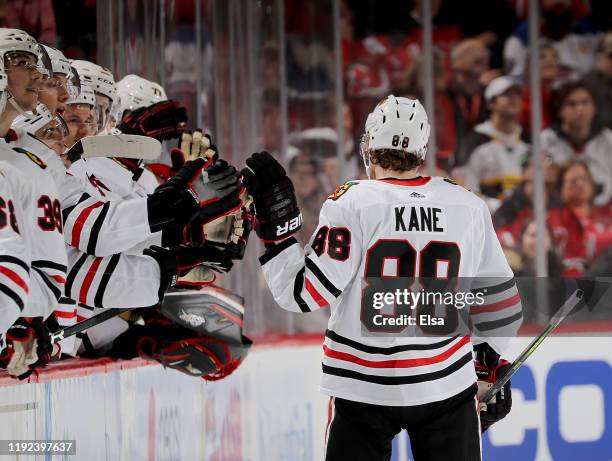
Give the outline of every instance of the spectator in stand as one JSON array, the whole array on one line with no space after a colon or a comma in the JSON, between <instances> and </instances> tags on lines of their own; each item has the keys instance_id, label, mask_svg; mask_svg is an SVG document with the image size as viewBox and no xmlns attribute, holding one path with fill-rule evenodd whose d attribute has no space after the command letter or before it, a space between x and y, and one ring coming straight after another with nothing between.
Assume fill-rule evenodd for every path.
<instances>
[{"instance_id":1,"label":"spectator in stand","mask_svg":"<svg viewBox=\"0 0 612 461\"><path fill-rule=\"evenodd\" d=\"M555 163L560 164L573 159L581 159L588 165L597 185L601 190L597 195L595 203L599 205L607 204L612 199L612 130L602 127L595 117L596 113L595 105L593 96L589 89L581 82L570 82L557 89L551 97L551 109L552 119L550 128L543 131L541 136L542 148L550 153Z\"/></svg>"},{"instance_id":2,"label":"spectator in stand","mask_svg":"<svg viewBox=\"0 0 612 461\"><path fill-rule=\"evenodd\" d=\"M441 51L434 47L433 61L434 73L435 109L436 140L437 154L437 161L443 167L448 166L456 146L457 141L455 123L453 111L450 99L447 92L449 79L449 73L445 66L443 61L444 57ZM406 85L408 96L424 101L423 62L423 58L419 56L408 70L406 77L407 82Z\"/></svg>"},{"instance_id":3,"label":"spectator in stand","mask_svg":"<svg viewBox=\"0 0 612 461\"><path fill-rule=\"evenodd\" d=\"M523 171L521 181L510 197L505 200L493 215L493 221L499 240L503 247L512 248L516 247L526 223L533 219L534 166L531 157L527 156L523 164ZM549 208L558 204L555 191L557 178L556 168L548 154L544 153L542 158L545 181L546 204Z\"/></svg>"},{"instance_id":4,"label":"spectator in stand","mask_svg":"<svg viewBox=\"0 0 612 461\"><path fill-rule=\"evenodd\" d=\"M521 89L520 85L510 78L504 76L493 80L487 87L485 93L485 99L491 112L490 119L476 126L473 131L462 143L460 150L467 159L466 168L468 184L472 189L490 197L501 198L509 196L521 180L521 165L528 151L528 146L521 138L522 131L519 121L522 108Z\"/></svg>"},{"instance_id":5,"label":"spectator in stand","mask_svg":"<svg viewBox=\"0 0 612 461\"><path fill-rule=\"evenodd\" d=\"M605 35L602 36L599 44L596 59L595 68L584 77L584 82L591 91L596 101L598 116L602 124L608 128L612 128L612 31L608 31Z\"/></svg>"},{"instance_id":6,"label":"spectator in stand","mask_svg":"<svg viewBox=\"0 0 612 461\"><path fill-rule=\"evenodd\" d=\"M484 100L483 89L490 81L492 76L497 75L489 69L489 52L482 42L476 39L469 39L461 42L453 49L451 54L452 80L448 93L452 106L455 118L456 135L458 140L462 139L478 124L484 121L487 115L487 109ZM461 166L468 160L460 155L454 158L452 166Z\"/></svg>"},{"instance_id":7,"label":"spectator in stand","mask_svg":"<svg viewBox=\"0 0 612 461\"><path fill-rule=\"evenodd\" d=\"M542 129L548 128L550 121L550 114L549 109L551 92L555 86L559 82L560 68L558 53L550 42L545 42L540 46L539 56L541 97L541 105ZM531 92L528 78L526 78L523 88L523 110L521 116L521 124L527 137L531 136Z\"/></svg>"},{"instance_id":8,"label":"spectator in stand","mask_svg":"<svg viewBox=\"0 0 612 461\"><path fill-rule=\"evenodd\" d=\"M604 252L612 243L612 206L608 204L604 206L594 206L595 184L590 170L586 163L580 160L571 160L559 170L557 190L563 206L550 210L548 217L548 224L552 230L554 243L560 254L564 265L563 276L578 277L582 275L596 257Z\"/></svg>"},{"instance_id":9,"label":"spectator in stand","mask_svg":"<svg viewBox=\"0 0 612 461\"><path fill-rule=\"evenodd\" d=\"M541 36L551 42L559 55L563 76L579 76L589 71L593 65L595 48L597 40L596 29L584 19L578 20L574 14L572 0L541 0ZM507 39L504 49L504 56L507 73L515 77L524 76L527 66L528 36L528 21L526 20L518 25L512 36Z\"/></svg>"},{"instance_id":10,"label":"spectator in stand","mask_svg":"<svg viewBox=\"0 0 612 461\"><path fill-rule=\"evenodd\" d=\"M57 39L56 34L56 24L54 10L52 0L0 0L0 16L2 20L0 23L0 27L11 28L15 28L24 30L34 37L40 43L50 46L55 47Z\"/></svg>"},{"instance_id":11,"label":"spectator in stand","mask_svg":"<svg viewBox=\"0 0 612 461\"><path fill-rule=\"evenodd\" d=\"M536 275L536 270L535 265L538 243L536 235L536 222L530 219L524 222L521 229L519 243L515 250L506 249L505 252L516 277L532 277ZM548 277L557 277L561 275L564 269L563 264L558 255L552 249L552 234L550 229L547 225L543 244L547 254L548 272Z\"/></svg>"}]
</instances>

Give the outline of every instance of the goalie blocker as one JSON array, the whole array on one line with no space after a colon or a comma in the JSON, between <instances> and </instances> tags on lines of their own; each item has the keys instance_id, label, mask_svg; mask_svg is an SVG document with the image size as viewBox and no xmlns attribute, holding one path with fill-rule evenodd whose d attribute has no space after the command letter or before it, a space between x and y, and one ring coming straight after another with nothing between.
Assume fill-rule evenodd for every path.
<instances>
[{"instance_id":1,"label":"goalie blocker","mask_svg":"<svg viewBox=\"0 0 612 461\"><path fill-rule=\"evenodd\" d=\"M143 309L139 311L145 325L133 323L128 330L115 340L109 355L127 359L139 356L145 359L156 361L165 366L189 375L212 381L221 379L232 373L245 358L252 344L251 340L243 335L243 321L244 307L242 298L231 292L217 287L210 286L197 289L175 290L167 294L159 310L155 309Z\"/></svg>"}]
</instances>

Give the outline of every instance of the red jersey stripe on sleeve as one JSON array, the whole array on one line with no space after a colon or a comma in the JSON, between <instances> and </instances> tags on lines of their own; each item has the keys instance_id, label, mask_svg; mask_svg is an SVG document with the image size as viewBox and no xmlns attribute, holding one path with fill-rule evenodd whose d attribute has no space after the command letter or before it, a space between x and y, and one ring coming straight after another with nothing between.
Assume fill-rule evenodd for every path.
<instances>
[{"instance_id":1,"label":"red jersey stripe on sleeve","mask_svg":"<svg viewBox=\"0 0 612 461\"><path fill-rule=\"evenodd\" d=\"M0 266L0 274L4 275L11 280L17 285L25 291L26 295L29 291L29 287L27 282L20 276L15 272L3 266Z\"/></svg>"},{"instance_id":2,"label":"red jersey stripe on sleeve","mask_svg":"<svg viewBox=\"0 0 612 461\"><path fill-rule=\"evenodd\" d=\"M85 277L79 293L79 302L83 304L87 304L87 296L89 289L98 270L100 265L104 258L99 257L94 260Z\"/></svg>"},{"instance_id":3,"label":"red jersey stripe on sleeve","mask_svg":"<svg viewBox=\"0 0 612 461\"><path fill-rule=\"evenodd\" d=\"M330 305L325 299L316 289L309 279L305 278L304 286L306 290L320 307L326 307Z\"/></svg>"},{"instance_id":4,"label":"red jersey stripe on sleeve","mask_svg":"<svg viewBox=\"0 0 612 461\"><path fill-rule=\"evenodd\" d=\"M520 296L518 292L515 295L511 297L504 300L489 304L485 305L477 306L472 306L471 310L471 314L474 315L499 311L517 304L520 302Z\"/></svg>"},{"instance_id":5,"label":"red jersey stripe on sleeve","mask_svg":"<svg viewBox=\"0 0 612 461\"><path fill-rule=\"evenodd\" d=\"M86 221L95 208L99 208L105 204L102 202L97 202L83 209L75 221L72 231L71 238L71 245L77 248L79 247L82 230Z\"/></svg>"}]
</instances>

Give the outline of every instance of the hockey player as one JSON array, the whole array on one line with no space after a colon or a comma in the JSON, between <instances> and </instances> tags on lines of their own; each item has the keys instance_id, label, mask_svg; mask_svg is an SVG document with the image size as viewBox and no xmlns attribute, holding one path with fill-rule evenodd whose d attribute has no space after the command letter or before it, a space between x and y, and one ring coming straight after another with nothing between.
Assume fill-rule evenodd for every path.
<instances>
[{"instance_id":1,"label":"hockey player","mask_svg":"<svg viewBox=\"0 0 612 461\"><path fill-rule=\"evenodd\" d=\"M32 320L21 319L6 336L12 338L13 343L9 346L9 350L28 350L27 363L33 365L41 365L48 361L51 349L42 323L53 311L63 290L66 276L66 254L63 244L63 228L59 196L54 178L50 172L62 167L60 161L52 152L44 158L39 152L50 150L40 143L41 150L33 151L27 146L38 141L26 137L26 133L10 130L11 124L19 114L24 114L36 108L40 85L50 77L51 69L40 67L41 53L36 41L25 32L14 29L0 29L0 57L4 62L8 79L8 104L0 116L0 135L9 141L8 148L0 150L0 160L7 162L27 177L32 189L32 206L34 211L24 225L31 233L31 265L28 297L20 314ZM21 370L20 376L26 376L30 367L14 367L12 358L3 362L12 374Z\"/></svg>"},{"instance_id":2,"label":"hockey player","mask_svg":"<svg viewBox=\"0 0 612 461\"><path fill-rule=\"evenodd\" d=\"M320 389L330 397L330 416L326 436L326 460L390 460L392 438L404 428L409 432L414 460L453 460L472 461L481 459L480 434L490 424L504 417L510 410L510 386L505 387L494 404L486 405L479 417L476 379L491 382L508 365L498 357L518 327L522 318L520 299L484 202L474 194L443 178L418 176L417 171L425 156L429 133L428 117L419 101L389 96L368 116L362 146L364 161L372 180L350 181L336 190L322 206L318 230L304 250L292 236L302 223L293 188L283 168L268 153L254 153L243 172L245 185L254 198L256 210L256 231L267 247L261 260L264 276L278 305L293 312L307 312L330 306L331 315L324 345L323 372ZM405 328L380 328L375 316L381 313L367 296L362 281L420 277L432 279L458 277L495 277L495 284L479 289L485 305L470 309L470 318L474 325L474 350L469 334L427 336L402 334ZM401 317L402 308L395 303L393 313L380 316L394 321Z\"/></svg>"},{"instance_id":3,"label":"hockey player","mask_svg":"<svg viewBox=\"0 0 612 461\"><path fill-rule=\"evenodd\" d=\"M45 159L24 147L18 140L26 134L19 135L9 128L20 111L32 110L36 107L39 87L42 79L42 70L38 68L38 45L35 40L23 31L12 29L0 29L0 55L4 61L8 77L9 103L0 117L1 135L9 138L11 149L0 152L0 158L16 167L32 182L36 190L34 199L38 210L35 222L30 224L36 246L32 253L32 281L39 280L31 285L36 293L32 293L24 310L24 315L46 317L53 310L61 293L66 275L66 255L62 246L63 238L63 228L56 184L48 171L55 168L60 163L54 154Z\"/></svg>"},{"instance_id":4,"label":"hockey player","mask_svg":"<svg viewBox=\"0 0 612 461\"><path fill-rule=\"evenodd\" d=\"M71 95L74 97L78 92L78 88L75 88L71 80L72 74L70 61L64 56L62 52L54 48L44 45L40 45L49 58L53 75L41 86L39 93L39 102L46 105L52 115L63 114L68 100Z\"/></svg>"},{"instance_id":5,"label":"hockey player","mask_svg":"<svg viewBox=\"0 0 612 461\"><path fill-rule=\"evenodd\" d=\"M36 116L20 116L16 118L12 126L15 132L24 131L37 140L41 142L54 151L60 157L64 155L65 149L65 141L69 133L68 128L63 118L59 115L53 116L51 112L46 105L39 103L36 108Z\"/></svg>"},{"instance_id":6,"label":"hockey player","mask_svg":"<svg viewBox=\"0 0 612 461\"><path fill-rule=\"evenodd\" d=\"M96 132L107 132L110 128L109 124L110 116L113 111L113 105L119 104L116 85L113 75L110 70L88 61L78 60L73 60L71 63L72 67L77 71L82 84L87 84L94 90L96 98L96 107L98 128Z\"/></svg>"},{"instance_id":7,"label":"hockey player","mask_svg":"<svg viewBox=\"0 0 612 461\"><path fill-rule=\"evenodd\" d=\"M4 335L18 318L27 302L30 286L30 278L32 242L29 226L33 220L33 211L34 201L32 185L12 166L4 162L0 162L0 353L5 348L5 342ZM0 113L4 112L7 97L6 92L7 78L2 61L0 61ZM0 138L0 151L8 150L3 138Z\"/></svg>"}]
</instances>

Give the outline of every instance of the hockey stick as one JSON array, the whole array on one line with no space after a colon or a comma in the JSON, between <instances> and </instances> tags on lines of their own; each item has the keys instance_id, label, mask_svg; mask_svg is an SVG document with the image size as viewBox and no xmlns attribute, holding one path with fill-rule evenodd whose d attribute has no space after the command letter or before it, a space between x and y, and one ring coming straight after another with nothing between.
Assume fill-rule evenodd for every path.
<instances>
[{"instance_id":1,"label":"hockey stick","mask_svg":"<svg viewBox=\"0 0 612 461\"><path fill-rule=\"evenodd\" d=\"M128 308L113 308L104 310L100 313L74 325L49 333L50 337L50 342L53 344L68 337L73 336L101 323L132 309Z\"/></svg>"},{"instance_id":2,"label":"hockey stick","mask_svg":"<svg viewBox=\"0 0 612 461\"><path fill-rule=\"evenodd\" d=\"M96 157L120 157L150 160L157 159L161 154L161 143L156 139L149 137L137 135L123 134L109 134L84 137L80 140L82 147L82 152L81 157L86 159Z\"/></svg>"},{"instance_id":3,"label":"hockey stick","mask_svg":"<svg viewBox=\"0 0 612 461\"><path fill-rule=\"evenodd\" d=\"M549 322L545 329L527 346L515 360L505 374L494 383L487 391L480 400L481 403L486 404L490 402L493 398L511 378L548 336L552 333L557 326L567 317L583 298L584 292L578 288L557 312Z\"/></svg>"}]
</instances>

